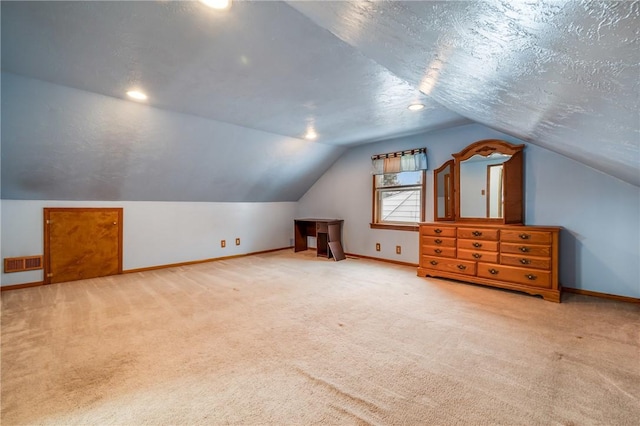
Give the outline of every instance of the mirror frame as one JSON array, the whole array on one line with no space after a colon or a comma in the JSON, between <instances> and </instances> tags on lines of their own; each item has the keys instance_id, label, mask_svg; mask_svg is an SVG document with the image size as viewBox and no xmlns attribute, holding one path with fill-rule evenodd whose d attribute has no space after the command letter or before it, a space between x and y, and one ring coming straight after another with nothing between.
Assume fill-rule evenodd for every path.
<instances>
[{"instance_id":1,"label":"mirror frame","mask_svg":"<svg viewBox=\"0 0 640 426\"><path fill-rule=\"evenodd\" d=\"M524 181L523 154L524 144L516 145L497 139L487 139L472 143L458 153L451 154L455 160L450 160L434 171L434 221L476 222L502 224L524 224ZM512 156L511 158L503 163L503 218L474 217L460 217L460 163L475 155L488 156L493 153L499 153ZM453 207L453 218L438 218L437 210L438 206L437 175L453 161L452 169L454 186Z\"/></svg>"},{"instance_id":2,"label":"mirror frame","mask_svg":"<svg viewBox=\"0 0 640 426\"><path fill-rule=\"evenodd\" d=\"M455 221L455 201L454 203L455 195L455 163L453 159L446 161L441 167L433 171L434 189L434 221ZM449 215L440 217L438 214L438 175L445 170L450 165L451 183L451 192L449 200Z\"/></svg>"},{"instance_id":3,"label":"mirror frame","mask_svg":"<svg viewBox=\"0 0 640 426\"><path fill-rule=\"evenodd\" d=\"M455 217L458 222L481 222L507 224L524 224L523 171L523 154L524 144L514 145L505 141L496 139L486 139L471 144L461 151L452 155L455 160L454 190L455 204ZM493 153L499 153L512 156L511 158L503 163L503 188L504 193L503 200L503 218L460 217L460 163L476 155L487 157Z\"/></svg>"}]
</instances>

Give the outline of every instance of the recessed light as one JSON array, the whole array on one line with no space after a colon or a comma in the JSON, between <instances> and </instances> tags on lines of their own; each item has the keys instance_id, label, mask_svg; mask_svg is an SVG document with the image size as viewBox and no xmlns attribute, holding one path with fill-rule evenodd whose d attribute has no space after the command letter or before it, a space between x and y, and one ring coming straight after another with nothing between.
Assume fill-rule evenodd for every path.
<instances>
[{"instance_id":1,"label":"recessed light","mask_svg":"<svg viewBox=\"0 0 640 426\"><path fill-rule=\"evenodd\" d=\"M131 90L127 92L126 91L127 97L128 96L133 99L142 101L147 99L147 95L139 91L135 90Z\"/></svg>"},{"instance_id":2,"label":"recessed light","mask_svg":"<svg viewBox=\"0 0 640 426\"><path fill-rule=\"evenodd\" d=\"M222 10L229 9L231 5L231 0L200 0L200 2L209 7L218 10Z\"/></svg>"},{"instance_id":3,"label":"recessed light","mask_svg":"<svg viewBox=\"0 0 640 426\"><path fill-rule=\"evenodd\" d=\"M423 104L411 104L408 108L409 110L414 111L418 111L424 109L425 105Z\"/></svg>"},{"instance_id":4,"label":"recessed light","mask_svg":"<svg viewBox=\"0 0 640 426\"><path fill-rule=\"evenodd\" d=\"M318 135L317 134L314 129L308 129L307 132L304 137L308 140L312 140L316 139Z\"/></svg>"}]
</instances>

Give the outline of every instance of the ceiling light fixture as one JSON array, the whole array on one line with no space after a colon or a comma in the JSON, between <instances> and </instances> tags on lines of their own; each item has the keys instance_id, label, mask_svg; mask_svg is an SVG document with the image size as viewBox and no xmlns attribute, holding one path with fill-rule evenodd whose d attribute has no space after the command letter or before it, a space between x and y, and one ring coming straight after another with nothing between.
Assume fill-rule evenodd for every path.
<instances>
[{"instance_id":1,"label":"ceiling light fixture","mask_svg":"<svg viewBox=\"0 0 640 426\"><path fill-rule=\"evenodd\" d=\"M230 8L231 6L231 0L200 0L200 2L209 7L218 10L225 10Z\"/></svg>"},{"instance_id":2,"label":"ceiling light fixture","mask_svg":"<svg viewBox=\"0 0 640 426\"><path fill-rule=\"evenodd\" d=\"M318 136L314 129L308 129L306 134L305 134L304 138L308 140L315 140L317 137Z\"/></svg>"},{"instance_id":3,"label":"ceiling light fixture","mask_svg":"<svg viewBox=\"0 0 640 426\"><path fill-rule=\"evenodd\" d=\"M133 99L143 101L147 99L147 95L139 91L135 90L131 90L127 92L126 91L127 97L128 96Z\"/></svg>"},{"instance_id":4,"label":"ceiling light fixture","mask_svg":"<svg viewBox=\"0 0 640 426\"><path fill-rule=\"evenodd\" d=\"M409 105L408 109L412 111L417 111L421 110L425 108L425 105L423 104L416 104L418 103Z\"/></svg>"}]
</instances>

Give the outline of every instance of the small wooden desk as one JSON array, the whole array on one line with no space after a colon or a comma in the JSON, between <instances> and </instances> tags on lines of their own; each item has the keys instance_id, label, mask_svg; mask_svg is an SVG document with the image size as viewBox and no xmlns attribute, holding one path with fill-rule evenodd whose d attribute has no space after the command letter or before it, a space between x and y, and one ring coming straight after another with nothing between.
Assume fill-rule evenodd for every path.
<instances>
[{"instance_id":1,"label":"small wooden desk","mask_svg":"<svg viewBox=\"0 0 640 426\"><path fill-rule=\"evenodd\" d=\"M308 249L307 242L307 237L310 236L316 237L317 241L317 256L325 256L331 259L332 253L328 246L329 242L337 241L341 243L341 231L343 220L337 219L316 219L307 218L303 219L294 219L294 229L295 239L294 252L302 251Z\"/></svg>"}]
</instances>

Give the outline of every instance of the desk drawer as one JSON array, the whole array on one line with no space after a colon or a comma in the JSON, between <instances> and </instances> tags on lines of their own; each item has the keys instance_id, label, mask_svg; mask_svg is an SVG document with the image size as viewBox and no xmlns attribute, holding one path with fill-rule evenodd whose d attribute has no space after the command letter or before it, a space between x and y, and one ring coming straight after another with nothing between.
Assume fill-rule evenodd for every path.
<instances>
[{"instance_id":1,"label":"desk drawer","mask_svg":"<svg viewBox=\"0 0 640 426\"><path fill-rule=\"evenodd\" d=\"M319 233L327 233L328 231L328 227L327 223L323 222L319 222L317 223L316 224L316 232Z\"/></svg>"}]
</instances>

